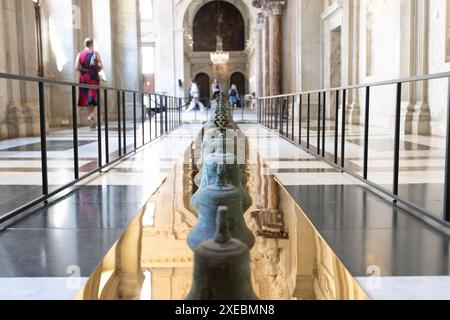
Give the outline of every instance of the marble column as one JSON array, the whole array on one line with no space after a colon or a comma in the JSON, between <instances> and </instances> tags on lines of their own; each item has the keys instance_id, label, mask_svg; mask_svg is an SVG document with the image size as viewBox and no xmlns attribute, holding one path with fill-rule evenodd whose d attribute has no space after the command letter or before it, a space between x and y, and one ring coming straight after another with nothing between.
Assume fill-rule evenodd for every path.
<instances>
[{"instance_id":1,"label":"marble column","mask_svg":"<svg viewBox=\"0 0 450 320\"><path fill-rule=\"evenodd\" d=\"M75 72L74 67L75 63L76 53L80 48L75 47L74 42L73 5L72 0L46 0L42 5L42 18L45 22L45 26L43 26L47 41L44 50L47 52L45 60L45 77L60 80L75 81ZM53 85L46 87L46 92L47 98L46 102L47 110L47 116L51 127L65 126L71 123L72 115L72 109L70 101L66 98L71 96L71 87Z\"/></svg>"},{"instance_id":2,"label":"marble column","mask_svg":"<svg viewBox=\"0 0 450 320\"><path fill-rule=\"evenodd\" d=\"M271 95L276 95L281 94L282 90L282 23L282 10L285 4L285 1L271 1L272 27L272 58L271 60L272 64L271 91Z\"/></svg>"},{"instance_id":3,"label":"marble column","mask_svg":"<svg viewBox=\"0 0 450 320\"><path fill-rule=\"evenodd\" d=\"M263 51L264 49L263 44L264 22L264 17L262 12L261 11L258 15L257 25L258 31L258 52L257 50L258 56L258 87L257 96L262 97L264 94L264 75L263 77L264 60L263 62L264 56Z\"/></svg>"},{"instance_id":4,"label":"marble column","mask_svg":"<svg viewBox=\"0 0 450 320\"><path fill-rule=\"evenodd\" d=\"M34 17L35 13L34 3L31 1L20 1L17 10L18 16L19 40L20 66L21 74L29 76L36 76L38 72L38 66L36 24L35 18L31 19L28 17ZM25 128L25 136L36 136L40 134L38 91L35 83L27 82L21 83L22 91L22 103Z\"/></svg>"},{"instance_id":5,"label":"marble column","mask_svg":"<svg viewBox=\"0 0 450 320\"><path fill-rule=\"evenodd\" d=\"M138 40L139 33L138 20L138 10L136 1L113 1L111 4L114 17L112 21L114 28L114 33L113 40L115 59L116 87L134 90L139 89L141 85L140 80L140 73L138 60L140 62L140 50Z\"/></svg>"},{"instance_id":6,"label":"marble column","mask_svg":"<svg viewBox=\"0 0 450 320\"><path fill-rule=\"evenodd\" d=\"M405 0L400 2L400 10L403 12L402 17L400 43L400 76L405 77L428 74L429 70L428 52L429 48L429 2L426 0L419 0L407 1ZM403 85L403 96L402 98L405 112L402 116L404 123L404 133L409 134L430 135L430 108L428 104L428 81L420 81Z\"/></svg>"},{"instance_id":7,"label":"marble column","mask_svg":"<svg viewBox=\"0 0 450 320\"><path fill-rule=\"evenodd\" d=\"M7 106L8 102L7 81L4 79L0 79L0 139L6 138L8 134L6 119ZM7 56L5 50L0 50L0 72L6 72L7 64ZM0 10L2 10L0 14L0 28L2 31L5 30L3 14L3 0L0 0ZM4 32L0 32L0 45L1 49L6 47L5 42L5 37Z\"/></svg>"},{"instance_id":8,"label":"marble column","mask_svg":"<svg viewBox=\"0 0 450 320\"><path fill-rule=\"evenodd\" d=\"M270 40L270 13L268 10L264 10L264 96L269 96L271 93L271 80L270 63L271 59Z\"/></svg>"},{"instance_id":9,"label":"marble column","mask_svg":"<svg viewBox=\"0 0 450 320\"><path fill-rule=\"evenodd\" d=\"M416 37L415 37L417 25L416 24L416 4L414 1L406 0L402 0L398 2L399 7L399 12L402 12L400 19L400 34L399 32L400 50L398 59L399 69L398 78L407 77L416 75L416 66L414 61ZM402 118L404 122L404 134L412 134L412 121L415 110L416 96L416 83L412 82L402 87L402 99L403 103L402 108L403 113Z\"/></svg>"},{"instance_id":10,"label":"marble column","mask_svg":"<svg viewBox=\"0 0 450 320\"><path fill-rule=\"evenodd\" d=\"M360 78L359 80L360 72L359 66L360 58L360 0L351 0L349 3L349 13L350 15L349 20L351 39L351 51L349 52L350 56L350 60L351 64L349 68L350 70L351 84L356 85L360 83ZM357 125L360 124L360 105L359 101L360 95L360 90L354 90L351 95L351 101L349 107L350 113L348 119L349 119L349 123Z\"/></svg>"},{"instance_id":11,"label":"marble column","mask_svg":"<svg viewBox=\"0 0 450 320\"><path fill-rule=\"evenodd\" d=\"M429 7L430 5L428 0L415 0L417 5L417 25L416 56L416 70L419 75L429 73L429 13ZM428 104L428 95L429 93L427 81L423 81L416 84L416 88L417 100L415 106L415 111L412 118L412 133L423 135L430 135L430 108Z\"/></svg>"},{"instance_id":12,"label":"marble column","mask_svg":"<svg viewBox=\"0 0 450 320\"><path fill-rule=\"evenodd\" d=\"M4 0L3 3L4 25L5 39L5 48L8 48L9 53L7 56L6 72L14 74L21 74L20 65L19 39L20 33L18 29L18 12L20 9L21 3L14 0ZM17 81L7 81L8 94L7 111L6 117L8 138L13 138L27 135L26 134L26 128L23 111L21 88L21 82Z\"/></svg>"}]
</instances>

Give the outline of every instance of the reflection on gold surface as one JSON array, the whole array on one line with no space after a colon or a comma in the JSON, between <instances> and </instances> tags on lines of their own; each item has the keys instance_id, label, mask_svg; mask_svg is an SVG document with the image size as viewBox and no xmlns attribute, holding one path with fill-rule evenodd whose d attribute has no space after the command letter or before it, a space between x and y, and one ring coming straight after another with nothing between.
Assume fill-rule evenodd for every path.
<instances>
[{"instance_id":1,"label":"reflection on gold surface","mask_svg":"<svg viewBox=\"0 0 450 320\"><path fill-rule=\"evenodd\" d=\"M191 287L193 272L193 254L186 242L188 234L197 222L197 215L190 209L189 200L196 189L193 179L197 171L192 154L196 147L194 143L186 152L186 161L175 166L161 186L149 200L95 270L76 298L87 300L107 299L174 300L184 299ZM258 156L254 160L249 159L244 171L247 177L247 189L254 203L245 216L248 226L256 235L256 244L251 253L252 282L255 292L260 299L367 299L367 295L361 289L313 226L299 207L272 175L267 175L265 165ZM255 219L255 212L261 216Z\"/></svg>"}]
</instances>

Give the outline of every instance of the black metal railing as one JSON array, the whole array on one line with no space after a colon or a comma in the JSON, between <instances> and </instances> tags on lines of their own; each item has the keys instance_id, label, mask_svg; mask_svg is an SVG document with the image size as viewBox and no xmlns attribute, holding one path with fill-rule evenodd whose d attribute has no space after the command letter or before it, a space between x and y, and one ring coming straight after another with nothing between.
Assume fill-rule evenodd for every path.
<instances>
[{"instance_id":1,"label":"black metal railing","mask_svg":"<svg viewBox=\"0 0 450 320\"><path fill-rule=\"evenodd\" d=\"M450 113L450 72L429 75L350 86L265 97L258 98L258 123L273 130L277 130L281 135L304 148L312 154L369 185L392 199L396 203L400 203L447 227L450 227ZM399 194L400 157L402 98L402 90L405 86L423 81L437 80L438 79L445 80L448 92L446 96L447 126L445 148L445 175L443 185L443 213L433 212ZM395 106L394 136L393 143L394 147L392 167L393 173L392 190L381 184L376 182L369 178L369 146L371 141L369 133L369 127L372 119L369 111L375 109L371 104L370 96L374 87L395 86ZM346 158L346 148L350 143L346 136L346 131L348 124L347 114L348 108L348 94L353 90L365 90L365 95L363 107L364 114L363 135L362 173L356 172L350 168ZM327 151L327 144L326 134L331 131L326 128L327 111L335 117L327 117L333 124L333 135L334 147ZM312 116L317 116L316 130L312 130ZM311 140L312 133L316 134L317 142ZM327 97L334 100L333 105L327 102ZM311 100L317 96L317 103L313 105ZM306 116L304 112L303 107L306 107ZM306 129L306 137L303 136Z\"/></svg>"},{"instance_id":2,"label":"black metal railing","mask_svg":"<svg viewBox=\"0 0 450 320\"><path fill-rule=\"evenodd\" d=\"M42 181L42 195L20 205L0 216L0 224L40 204L46 203L51 198L111 165L134 153L144 146L177 128L182 125L182 112L183 98L146 92L99 86L95 86L36 77L28 77L4 73L0 73L0 79L8 81L17 81L36 84L39 108L40 145ZM62 86L72 93L67 95L67 104L71 104L71 109L73 145L73 176L66 184L49 187L48 151L47 144L48 136L47 103L49 99L47 90L48 86ZM97 135L97 162L96 167L86 171L80 171L79 138L77 92L81 88L97 90L98 100L96 137ZM117 132L116 150L111 149L111 130L113 125ZM116 111L112 120L113 114L110 109L113 104ZM138 138L139 126L141 127L141 136ZM127 134L127 131L132 131L132 134Z\"/></svg>"}]
</instances>

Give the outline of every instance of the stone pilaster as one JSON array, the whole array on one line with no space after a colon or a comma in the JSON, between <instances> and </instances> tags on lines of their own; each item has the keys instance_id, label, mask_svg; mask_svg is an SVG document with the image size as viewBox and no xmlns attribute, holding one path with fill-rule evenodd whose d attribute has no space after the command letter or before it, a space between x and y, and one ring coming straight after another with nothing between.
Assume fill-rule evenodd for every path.
<instances>
[{"instance_id":1,"label":"stone pilaster","mask_svg":"<svg viewBox=\"0 0 450 320\"><path fill-rule=\"evenodd\" d=\"M8 135L8 131L6 119L8 100L7 80L3 79L0 79L0 139L5 139ZM0 48L6 48L5 37L5 29L3 13L3 0L0 0L0 30L2 30L0 33ZM0 72L7 72L7 55L5 50L0 50Z\"/></svg>"},{"instance_id":2,"label":"stone pilaster","mask_svg":"<svg viewBox=\"0 0 450 320\"><path fill-rule=\"evenodd\" d=\"M264 49L263 45L264 23L264 17L262 12L260 12L259 11L257 20L258 38L258 48L257 52L258 56L258 87L257 96L261 97L262 96L264 95L264 83L263 79L264 59Z\"/></svg>"},{"instance_id":3,"label":"stone pilaster","mask_svg":"<svg viewBox=\"0 0 450 320\"><path fill-rule=\"evenodd\" d=\"M74 68L76 55L76 52L83 48L76 48L74 44L74 26L72 18L72 14L73 4L72 0L46 0L42 5L42 20L46 22L44 28L46 35L48 35L44 51L48 52L45 65L45 77L60 80L76 81ZM70 101L66 98L71 96L71 88L63 86L46 86L46 98L47 116L52 127L68 126L72 118L72 109Z\"/></svg>"},{"instance_id":4,"label":"stone pilaster","mask_svg":"<svg viewBox=\"0 0 450 320\"><path fill-rule=\"evenodd\" d=\"M113 10L114 14L113 25L115 26L113 39L114 43L116 82L116 86L120 88L125 88L135 90L140 87L140 81L139 62L140 53L138 41L138 10L136 1L115 1L110 3L114 6Z\"/></svg>"},{"instance_id":5,"label":"stone pilaster","mask_svg":"<svg viewBox=\"0 0 450 320\"><path fill-rule=\"evenodd\" d=\"M282 11L286 1L270 1L272 20L272 70L271 93L273 95L279 95L282 91Z\"/></svg>"},{"instance_id":6,"label":"stone pilaster","mask_svg":"<svg viewBox=\"0 0 450 320\"><path fill-rule=\"evenodd\" d=\"M403 21L401 24L402 27L400 37L400 77L408 77L417 75L428 74L429 24L429 4L427 0L403 0L399 3ZM428 82L412 82L403 86L403 109L402 120L404 123L404 133L426 135L430 134L430 109L428 103Z\"/></svg>"},{"instance_id":7,"label":"stone pilaster","mask_svg":"<svg viewBox=\"0 0 450 320\"><path fill-rule=\"evenodd\" d=\"M349 12L350 16L349 18L351 34L350 59L351 63L349 67L350 71L351 82L354 86L360 83L359 75L360 73L359 65L360 53L360 1L349 1ZM349 110L348 119L349 123L357 125L360 124L360 102L359 104L360 90L354 90L351 95L351 100L347 110Z\"/></svg>"},{"instance_id":8,"label":"stone pilaster","mask_svg":"<svg viewBox=\"0 0 450 320\"><path fill-rule=\"evenodd\" d=\"M268 8L265 8L264 11L264 74L264 95L269 96L271 92L271 80L270 63L271 59L270 40L270 12Z\"/></svg>"},{"instance_id":9,"label":"stone pilaster","mask_svg":"<svg viewBox=\"0 0 450 320\"><path fill-rule=\"evenodd\" d=\"M20 65L21 72L19 73L29 76L35 76L38 72L37 40L36 27L36 20L28 17L34 17L35 12L34 3L31 1L21 1L17 8L18 17L19 39ZM40 134L38 95L36 84L28 82L21 84L22 88L22 102L24 122L26 127L25 132L25 136L36 136Z\"/></svg>"},{"instance_id":10,"label":"stone pilaster","mask_svg":"<svg viewBox=\"0 0 450 320\"><path fill-rule=\"evenodd\" d=\"M4 23L5 39L6 48L8 48L10 54L7 57L7 67L6 72L16 74L20 74L20 68L19 37L17 17L17 8L21 4L14 0L4 0L3 3ZM23 111L21 91L21 83L18 81L7 81L8 92L7 113L6 117L8 136L9 139L26 135L26 128Z\"/></svg>"},{"instance_id":11,"label":"stone pilaster","mask_svg":"<svg viewBox=\"0 0 450 320\"><path fill-rule=\"evenodd\" d=\"M428 0L415 0L417 4L417 25L416 58L416 69L418 75L427 74L429 73L429 52L428 54L429 46L429 7L430 5ZM412 118L412 133L423 135L430 135L430 108L428 104L428 95L429 93L427 81L423 81L416 84L417 100L415 106L415 111Z\"/></svg>"}]
</instances>

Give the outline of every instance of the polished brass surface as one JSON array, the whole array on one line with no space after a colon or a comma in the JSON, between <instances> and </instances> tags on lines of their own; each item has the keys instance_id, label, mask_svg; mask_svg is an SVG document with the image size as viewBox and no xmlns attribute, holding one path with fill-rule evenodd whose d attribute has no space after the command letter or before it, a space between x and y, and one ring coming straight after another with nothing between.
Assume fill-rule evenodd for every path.
<instances>
[{"instance_id":1,"label":"polished brass surface","mask_svg":"<svg viewBox=\"0 0 450 320\"><path fill-rule=\"evenodd\" d=\"M196 224L197 218L194 210L190 208L189 199L198 187L192 181L198 171L193 150L199 147L194 144L186 151L184 161L177 164L160 187L139 212L133 221L100 263L75 299L84 300L136 299L141 300L177 300L184 299L192 286L193 274L193 254L186 241L188 234ZM244 216L247 224L256 237L256 243L251 252L251 267L253 288L257 296L264 300L281 299L285 300L300 299L367 299L367 296L332 251L296 203L272 175L266 174L265 165L257 155L255 159L249 159L243 169L248 180L245 187L254 202Z\"/></svg>"}]
</instances>

